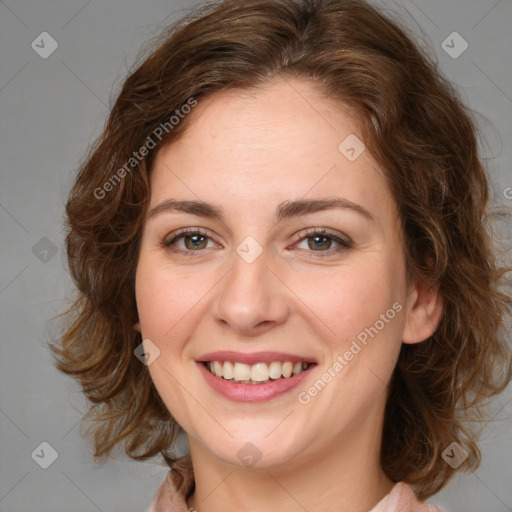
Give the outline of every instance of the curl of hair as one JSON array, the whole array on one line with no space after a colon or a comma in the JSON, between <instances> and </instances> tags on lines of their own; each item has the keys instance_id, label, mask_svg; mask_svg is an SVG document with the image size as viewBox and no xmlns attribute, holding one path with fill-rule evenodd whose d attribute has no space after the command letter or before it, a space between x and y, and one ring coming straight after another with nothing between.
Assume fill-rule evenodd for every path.
<instances>
[{"instance_id":1,"label":"curl of hair","mask_svg":"<svg viewBox=\"0 0 512 512\"><path fill-rule=\"evenodd\" d=\"M449 81L440 76L431 57L412 42L413 38L399 22L361 0L228 0L202 6L179 20L150 44L123 85L103 130L78 172L66 205L66 246L70 272L79 294L65 315L66 328L58 343L51 346L58 369L76 378L91 404L88 414L97 459L107 456L120 443L129 456L140 461L161 454L170 467L175 463L172 448L181 427L174 421L153 385L146 367L132 354L142 338L132 329L137 317L134 285L140 238L150 194L150 171L157 150L177 139L193 117L193 112L164 134L155 147L118 180L113 178L162 123L189 101L230 88L255 89L274 79L311 79L328 100L354 114L367 148L383 170L399 212L408 282L420 277L431 287L438 288L443 302L443 316L433 336L421 343L402 346L390 386L384 421L381 455L382 468L391 480L409 482L422 500L439 491L455 472L441 457L442 451L455 440L471 455L460 468L476 469L480 463L477 434L467 423L481 420L484 400L502 391L510 380L511 356L504 319L511 313L512 299L503 288L509 267L499 261L489 202L489 180L477 151L477 124Z\"/></svg>"}]
</instances>

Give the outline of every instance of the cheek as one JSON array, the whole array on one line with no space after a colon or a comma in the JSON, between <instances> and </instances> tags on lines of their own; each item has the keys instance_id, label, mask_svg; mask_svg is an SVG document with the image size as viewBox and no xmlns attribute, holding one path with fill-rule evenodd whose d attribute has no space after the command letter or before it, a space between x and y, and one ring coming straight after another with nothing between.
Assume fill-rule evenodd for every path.
<instances>
[{"instance_id":1,"label":"cheek","mask_svg":"<svg viewBox=\"0 0 512 512\"><path fill-rule=\"evenodd\" d=\"M165 262L149 251L142 251L136 273L136 301L143 339L149 339L159 348L159 356L148 368L154 385L166 406L176 420L184 424L188 423L187 417L188 403L182 392L179 382L184 382L187 374L181 359L184 343L187 338L187 330L191 318L190 314L195 298L182 292L190 288L183 283L186 279L178 277L167 268Z\"/></svg>"},{"instance_id":2,"label":"cheek","mask_svg":"<svg viewBox=\"0 0 512 512\"><path fill-rule=\"evenodd\" d=\"M396 281L393 276L392 268L383 261L373 261L370 265L361 263L320 275L310 276L298 276L293 288L316 317L316 324L320 319L325 336L335 347L338 343L342 346L354 338L367 327L379 320L381 314L385 314L400 297L395 286ZM389 317L396 311L392 311Z\"/></svg>"},{"instance_id":3,"label":"cheek","mask_svg":"<svg viewBox=\"0 0 512 512\"><path fill-rule=\"evenodd\" d=\"M192 269L178 271L172 267L159 255L154 255L148 251L141 254L136 274L136 297L138 313L143 336L154 339L164 345L166 341L180 339L181 334L186 337L186 330L197 321L197 316L201 310L203 301L215 283L204 274Z\"/></svg>"},{"instance_id":4,"label":"cheek","mask_svg":"<svg viewBox=\"0 0 512 512\"><path fill-rule=\"evenodd\" d=\"M141 325L143 336L158 339L162 338L165 332L169 330L184 307L184 303L179 296L180 285L176 282L176 278L171 279L170 273L163 270L161 264L149 254L142 252L136 274L136 299L139 318Z\"/></svg>"}]
</instances>

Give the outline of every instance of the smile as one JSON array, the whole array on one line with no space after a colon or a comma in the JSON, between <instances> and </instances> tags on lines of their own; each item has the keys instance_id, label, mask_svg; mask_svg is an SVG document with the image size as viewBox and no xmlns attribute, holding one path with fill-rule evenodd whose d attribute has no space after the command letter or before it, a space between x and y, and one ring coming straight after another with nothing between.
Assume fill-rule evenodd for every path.
<instances>
[{"instance_id":1,"label":"smile","mask_svg":"<svg viewBox=\"0 0 512 512\"><path fill-rule=\"evenodd\" d=\"M218 351L204 354L195 361L208 386L217 394L232 401L241 402L259 402L271 400L280 396L287 395L310 375L318 364L316 360L307 356L295 354L276 352L269 352L247 353L231 351Z\"/></svg>"},{"instance_id":2,"label":"smile","mask_svg":"<svg viewBox=\"0 0 512 512\"><path fill-rule=\"evenodd\" d=\"M212 361L206 363L208 370L214 375L234 383L245 384L261 384L280 379L285 379L300 374L308 368L308 363L299 361L294 363L290 361L281 362L279 361L274 361L268 364L264 362L260 362L252 365L240 362L222 361Z\"/></svg>"}]
</instances>

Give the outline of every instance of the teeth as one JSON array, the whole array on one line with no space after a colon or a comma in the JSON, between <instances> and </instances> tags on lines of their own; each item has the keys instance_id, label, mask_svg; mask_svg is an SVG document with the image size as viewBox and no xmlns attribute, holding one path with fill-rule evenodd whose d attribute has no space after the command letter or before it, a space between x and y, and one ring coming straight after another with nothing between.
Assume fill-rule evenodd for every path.
<instances>
[{"instance_id":1,"label":"teeth","mask_svg":"<svg viewBox=\"0 0 512 512\"><path fill-rule=\"evenodd\" d=\"M234 365L232 362L226 361L228 362L224 362L223 368L223 372L221 376L225 378L226 379L233 379L234 377Z\"/></svg>"},{"instance_id":2,"label":"teeth","mask_svg":"<svg viewBox=\"0 0 512 512\"><path fill-rule=\"evenodd\" d=\"M250 378L252 381L261 382L268 381L269 377L269 372L268 367L266 363L259 363L251 366L251 374Z\"/></svg>"},{"instance_id":3,"label":"teeth","mask_svg":"<svg viewBox=\"0 0 512 512\"><path fill-rule=\"evenodd\" d=\"M207 367L212 374L227 380L232 380L241 383L250 384L266 382L270 379L276 380L282 377L287 378L293 375L297 375L308 368L308 363L302 362L293 363L289 361L283 362L275 361L268 364L262 362L253 365L237 362L233 363L228 361L224 362L217 361L207 362Z\"/></svg>"},{"instance_id":4,"label":"teeth","mask_svg":"<svg viewBox=\"0 0 512 512\"><path fill-rule=\"evenodd\" d=\"M303 363L299 362L298 362L293 365L293 375L296 375L302 372L303 367Z\"/></svg>"},{"instance_id":5,"label":"teeth","mask_svg":"<svg viewBox=\"0 0 512 512\"><path fill-rule=\"evenodd\" d=\"M247 364L235 362L234 367L234 372L233 379L242 381L251 379L251 367ZM224 377L223 376L222 372L221 375L216 375L220 377ZM219 362L215 361L214 364Z\"/></svg>"},{"instance_id":6,"label":"teeth","mask_svg":"<svg viewBox=\"0 0 512 512\"><path fill-rule=\"evenodd\" d=\"M216 376L221 377L223 376L223 368L220 362L216 361L214 361L213 364L213 372Z\"/></svg>"},{"instance_id":7,"label":"teeth","mask_svg":"<svg viewBox=\"0 0 512 512\"><path fill-rule=\"evenodd\" d=\"M293 367L293 363L289 362L285 362L282 366L282 373L283 377L287 378L291 376L292 375Z\"/></svg>"},{"instance_id":8,"label":"teeth","mask_svg":"<svg viewBox=\"0 0 512 512\"><path fill-rule=\"evenodd\" d=\"M271 362L269 366L269 377L273 379L277 379L281 377L282 373L282 366L280 362Z\"/></svg>"}]
</instances>

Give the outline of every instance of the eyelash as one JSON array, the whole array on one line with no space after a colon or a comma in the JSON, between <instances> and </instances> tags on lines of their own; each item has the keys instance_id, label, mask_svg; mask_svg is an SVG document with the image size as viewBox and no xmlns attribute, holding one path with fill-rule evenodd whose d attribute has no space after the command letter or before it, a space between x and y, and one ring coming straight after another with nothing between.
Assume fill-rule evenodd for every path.
<instances>
[{"instance_id":1,"label":"eyelash","mask_svg":"<svg viewBox=\"0 0 512 512\"><path fill-rule=\"evenodd\" d=\"M298 235L299 239L296 243L312 238L319 235L325 238L330 239L339 244L341 246L333 250L331 249L325 251L309 251L312 253L310 257L326 257L353 248L354 245L352 241L343 239L332 233L327 232L326 228L313 228L301 233ZM186 256L199 256L202 250L186 250L178 249L172 246L176 241L187 236L196 235L200 235L210 239L212 238L205 231L200 228L185 228L173 234L172 238L169 240L164 240L161 245L166 249L176 253L180 253ZM320 255L314 255L315 252L324 253Z\"/></svg>"}]
</instances>

